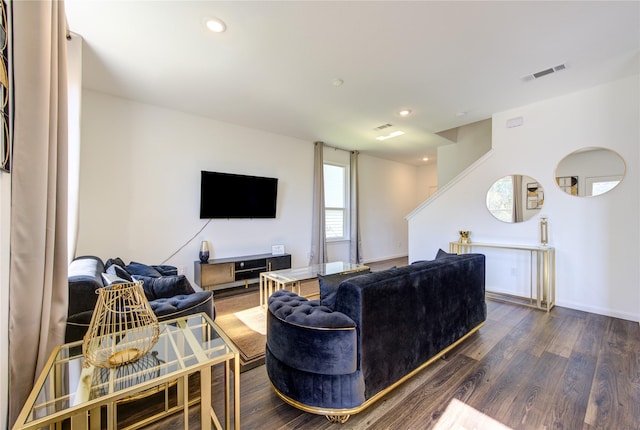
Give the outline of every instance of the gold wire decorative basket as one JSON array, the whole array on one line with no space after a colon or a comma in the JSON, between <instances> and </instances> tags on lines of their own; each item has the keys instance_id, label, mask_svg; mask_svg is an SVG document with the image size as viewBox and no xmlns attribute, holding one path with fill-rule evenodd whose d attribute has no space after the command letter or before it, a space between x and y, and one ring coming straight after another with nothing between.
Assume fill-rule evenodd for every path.
<instances>
[{"instance_id":1,"label":"gold wire decorative basket","mask_svg":"<svg viewBox=\"0 0 640 430\"><path fill-rule=\"evenodd\" d=\"M92 317L89 328L83 339L82 352L87 362L97 367L110 368L137 361L153 348L159 337L159 326L158 321L146 298L141 282L114 284L96 290L99 296Z\"/></svg>"}]
</instances>

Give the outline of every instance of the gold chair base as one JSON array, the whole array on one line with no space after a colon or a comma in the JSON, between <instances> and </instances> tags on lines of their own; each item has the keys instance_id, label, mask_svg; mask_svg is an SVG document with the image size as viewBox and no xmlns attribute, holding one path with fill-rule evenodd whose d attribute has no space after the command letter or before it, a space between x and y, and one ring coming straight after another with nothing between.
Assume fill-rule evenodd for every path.
<instances>
[{"instance_id":1,"label":"gold chair base","mask_svg":"<svg viewBox=\"0 0 640 430\"><path fill-rule=\"evenodd\" d=\"M421 365L388 387L382 390L358 406L353 408L337 409L309 406L288 397L271 384L273 390L282 400L294 407L303 411L320 415L324 415L331 423L345 423L352 415L362 411L400 385L452 350L485 325L485 322L481 322L462 337L455 342L438 353Z\"/></svg>"},{"instance_id":2,"label":"gold chair base","mask_svg":"<svg viewBox=\"0 0 640 430\"><path fill-rule=\"evenodd\" d=\"M350 417L350 415L326 415L326 417L330 423L338 423L343 424L347 422L347 421Z\"/></svg>"}]
</instances>

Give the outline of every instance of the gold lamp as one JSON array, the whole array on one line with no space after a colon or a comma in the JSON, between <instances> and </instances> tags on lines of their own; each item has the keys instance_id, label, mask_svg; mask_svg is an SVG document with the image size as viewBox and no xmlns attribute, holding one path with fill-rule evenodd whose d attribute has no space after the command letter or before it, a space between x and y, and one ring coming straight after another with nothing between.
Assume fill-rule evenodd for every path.
<instances>
[{"instance_id":1,"label":"gold lamp","mask_svg":"<svg viewBox=\"0 0 640 430\"><path fill-rule=\"evenodd\" d=\"M137 361L153 348L159 337L159 326L157 318L153 312L146 298L141 282L114 284L101 288L97 291L99 295L88 330L83 339L82 351L86 361L97 367L115 367Z\"/></svg>"}]
</instances>

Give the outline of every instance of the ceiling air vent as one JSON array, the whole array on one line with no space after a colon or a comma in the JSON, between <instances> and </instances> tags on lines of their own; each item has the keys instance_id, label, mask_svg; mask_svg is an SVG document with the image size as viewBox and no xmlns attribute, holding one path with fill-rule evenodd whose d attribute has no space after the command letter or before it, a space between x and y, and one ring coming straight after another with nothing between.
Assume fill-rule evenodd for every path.
<instances>
[{"instance_id":1,"label":"ceiling air vent","mask_svg":"<svg viewBox=\"0 0 640 430\"><path fill-rule=\"evenodd\" d=\"M561 64L556 66L545 69L523 77L522 80L526 82L527 81L535 80L553 73L561 71L566 69L566 65L565 64Z\"/></svg>"},{"instance_id":2,"label":"ceiling air vent","mask_svg":"<svg viewBox=\"0 0 640 430\"><path fill-rule=\"evenodd\" d=\"M379 131L383 130L387 128L392 127L392 124L389 124L387 123L374 128L374 130Z\"/></svg>"}]
</instances>

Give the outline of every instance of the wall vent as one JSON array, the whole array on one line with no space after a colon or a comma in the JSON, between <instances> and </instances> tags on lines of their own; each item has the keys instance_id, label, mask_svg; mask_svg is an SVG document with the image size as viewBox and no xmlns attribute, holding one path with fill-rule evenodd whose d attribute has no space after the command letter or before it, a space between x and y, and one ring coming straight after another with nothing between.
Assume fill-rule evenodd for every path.
<instances>
[{"instance_id":1,"label":"wall vent","mask_svg":"<svg viewBox=\"0 0 640 430\"><path fill-rule=\"evenodd\" d=\"M566 69L566 65L565 64L562 64L542 70L523 77L522 80L526 82L529 81L541 78L550 74L561 71Z\"/></svg>"}]
</instances>

